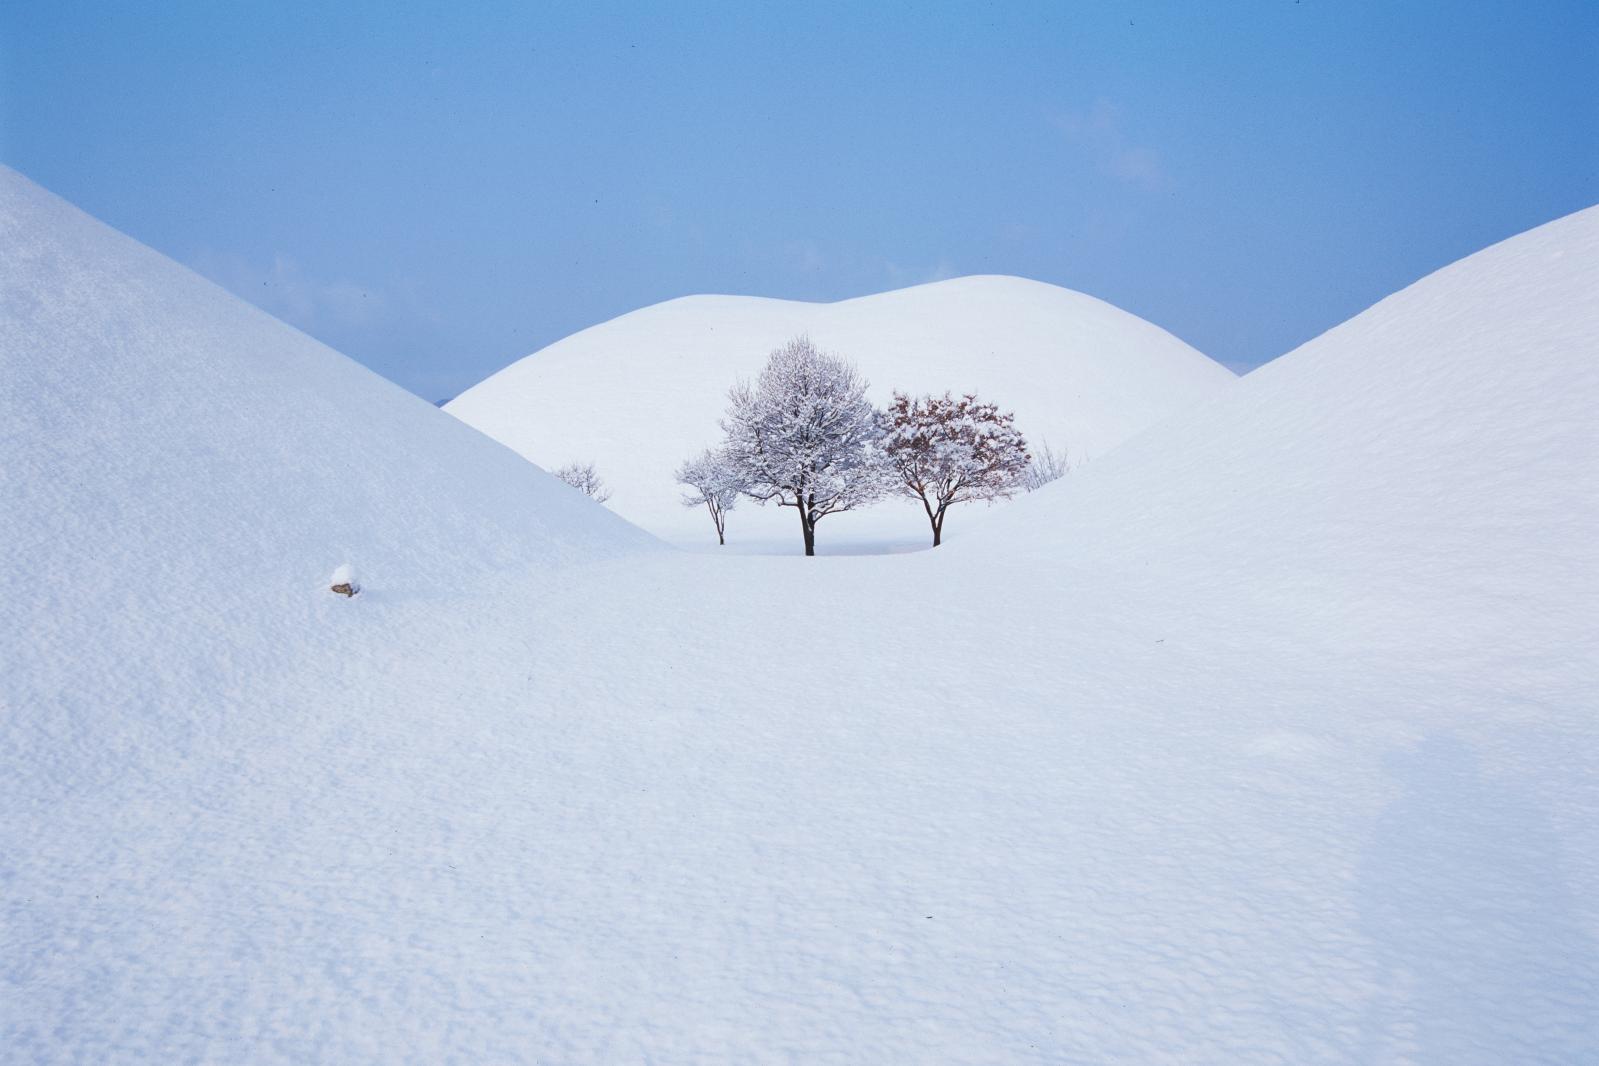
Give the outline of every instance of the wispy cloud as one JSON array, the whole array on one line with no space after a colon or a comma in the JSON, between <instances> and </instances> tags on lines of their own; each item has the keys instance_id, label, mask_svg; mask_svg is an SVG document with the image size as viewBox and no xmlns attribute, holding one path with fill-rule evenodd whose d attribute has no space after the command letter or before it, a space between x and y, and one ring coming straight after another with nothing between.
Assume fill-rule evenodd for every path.
<instances>
[{"instance_id":1,"label":"wispy cloud","mask_svg":"<svg viewBox=\"0 0 1599 1066\"><path fill-rule=\"evenodd\" d=\"M828 257L817 242L810 240L789 241L784 247L784 257L798 271L805 274L820 274L827 270L829 263Z\"/></svg>"},{"instance_id":2,"label":"wispy cloud","mask_svg":"<svg viewBox=\"0 0 1599 1066\"><path fill-rule=\"evenodd\" d=\"M891 285L897 288L911 286L945 280L958 276L958 272L952 259L942 256L930 265L914 266L907 267L891 261L884 264L885 273Z\"/></svg>"},{"instance_id":3,"label":"wispy cloud","mask_svg":"<svg viewBox=\"0 0 1599 1066\"><path fill-rule=\"evenodd\" d=\"M1085 111L1064 114L1055 119L1055 126L1103 172L1119 179L1149 190L1162 188L1169 181L1155 149L1132 142L1125 131L1122 109L1110 101L1101 98Z\"/></svg>"},{"instance_id":4,"label":"wispy cloud","mask_svg":"<svg viewBox=\"0 0 1599 1066\"><path fill-rule=\"evenodd\" d=\"M375 287L342 280L328 281L310 278L293 258L279 254L267 265L252 263L240 255L204 250L192 259L190 265L198 272L273 315L308 332L367 327L384 317L388 298Z\"/></svg>"}]
</instances>

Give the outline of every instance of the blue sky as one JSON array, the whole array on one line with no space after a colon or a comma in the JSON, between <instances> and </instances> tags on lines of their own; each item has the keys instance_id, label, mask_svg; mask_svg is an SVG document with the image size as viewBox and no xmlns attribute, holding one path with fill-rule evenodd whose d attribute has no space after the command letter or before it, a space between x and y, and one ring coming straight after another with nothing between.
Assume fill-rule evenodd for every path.
<instances>
[{"instance_id":1,"label":"blue sky","mask_svg":"<svg viewBox=\"0 0 1599 1066\"><path fill-rule=\"evenodd\" d=\"M199 270L429 399L451 395L518 357L585 326L663 299L704 291L832 300L965 273L1013 273L1080 289L1146 317L1240 371L1283 353L1437 267L1529 227L1599 201L1599 3L1579 2L1372 3L1326 0L1221 3L387 4L100 3L12 0L0 7L0 159L143 242Z\"/></svg>"}]
</instances>

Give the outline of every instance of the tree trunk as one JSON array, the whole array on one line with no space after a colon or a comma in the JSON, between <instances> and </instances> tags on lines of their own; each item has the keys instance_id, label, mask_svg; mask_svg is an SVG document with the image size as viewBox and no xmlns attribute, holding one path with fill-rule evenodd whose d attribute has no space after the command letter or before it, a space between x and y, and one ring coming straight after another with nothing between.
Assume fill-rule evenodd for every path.
<instances>
[{"instance_id":1,"label":"tree trunk","mask_svg":"<svg viewBox=\"0 0 1599 1066\"><path fill-rule=\"evenodd\" d=\"M942 525L945 517L945 509L941 506L932 520L933 530L933 546L939 546L941 543Z\"/></svg>"},{"instance_id":2,"label":"tree trunk","mask_svg":"<svg viewBox=\"0 0 1599 1066\"><path fill-rule=\"evenodd\" d=\"M802 500L797 509L800 515L805 552L806 556L815 556L814 525L811 520L809 510Z\"/></svg>"},{"instance_id":3,"label":"tree trunk","mask_svg":"<svg viewBox=\"0 0 1599 1066\"><path fill-rule=\"evenodd\" d=\"M936 515L923 489L917 488L917 493L928 517L933 535L933 546L938 546L940 542L941 512Z\"/></svg>"}]
</instances>

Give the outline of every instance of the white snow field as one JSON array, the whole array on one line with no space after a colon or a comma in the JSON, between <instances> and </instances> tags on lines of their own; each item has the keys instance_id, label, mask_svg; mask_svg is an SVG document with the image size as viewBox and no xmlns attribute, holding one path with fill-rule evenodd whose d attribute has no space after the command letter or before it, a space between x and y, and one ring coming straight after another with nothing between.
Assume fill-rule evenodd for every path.
<instances>
[{"instance_id":1,"label":"white snow field","mask_svg":"<svg viewBox=\"0 0 1599 1066\"><path fill-rule=\"evenodd\" d=\"M734 296L691 296L651 306L577 333L509 366L447 404L445 409L549 470L573 461L594 461L613 494L607 506L642 527L681 546L718 550L714 528L703 508L684 509L674 472L680 463L721 440L718 424L735 380L755 378L770 352L800 334L856 363L871 383L873 400L886 405L894 388L917 393L972 390L1016 413L1018 427L1035 443L1046 441L1077 464L1098 457L1137 432L1232 382L1234 374L1160 328L1093 297L1016 276L971 276L830 304ZM893 497L866 510L830 516L818 526L818 552L851 554L924 548L931 538L921 504ZM796 511L743 500L728 520L728 551L799 554L803 544ZM983 521L988 506L956 507L949 529Z\"/></svg>"},{"instance_id":2,"label":"white snow field","mask_svg":"<svg viewBox=\"0 0 1599 1066\"><path fill-rule=\"evenodd\" d=\"M0 1059L10 1062L832 1062L1583 1063L1599 1053L1599 442L1599 208L1560 220L1449 267L968 531L934 552L851 558L748 557L666 551L433 410L4 174L4 664L0 726ZM347 561L365 588L348 601L322 586Z\"/></svg>"}]
</instances>

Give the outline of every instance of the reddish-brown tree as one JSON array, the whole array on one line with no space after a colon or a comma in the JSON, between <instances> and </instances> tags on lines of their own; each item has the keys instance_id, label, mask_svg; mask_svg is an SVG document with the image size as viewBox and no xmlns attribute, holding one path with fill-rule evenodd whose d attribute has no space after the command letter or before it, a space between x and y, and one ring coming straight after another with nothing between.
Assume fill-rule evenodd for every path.
<instances>
[{"instance_id":1,"label":"reddish-brown tree","mask_svg":"<svg viewBox=\"0 0 1599 1066\"><path fill-rule=\"evenodd\" d=\"M947 509L958 502L1006 498L1021 488L1030 459L1025 439L1015 427L1013 413L1000 411L995 404L978 400L974 394L912 397L896 391L886 415L888 426L885 449L898 481L898 492L921 502L930 521L934 547L940 544Z\"/></svg>"}]
</instances>

